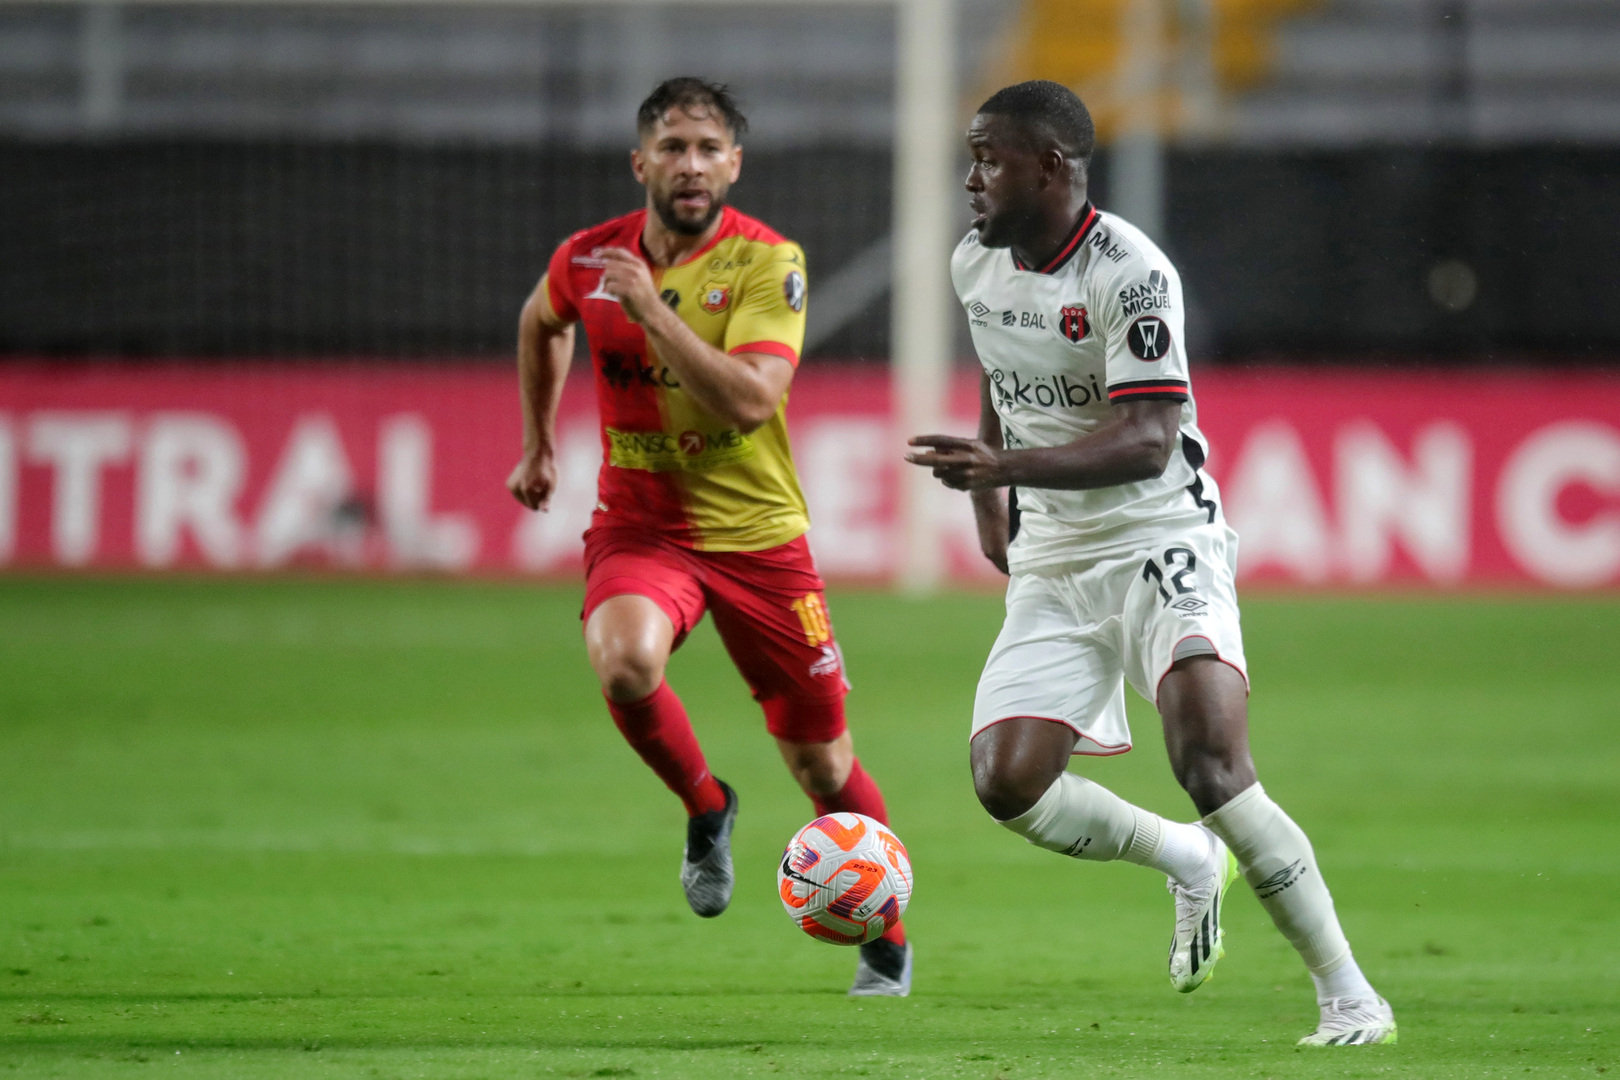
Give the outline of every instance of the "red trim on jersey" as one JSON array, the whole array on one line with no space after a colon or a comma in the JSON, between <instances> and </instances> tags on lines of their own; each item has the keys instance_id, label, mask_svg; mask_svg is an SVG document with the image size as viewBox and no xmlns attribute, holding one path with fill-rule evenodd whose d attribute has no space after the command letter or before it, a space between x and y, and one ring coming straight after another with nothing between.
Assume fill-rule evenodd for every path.
<instances>
[{"instance_id":1,"label":"red trim on jersey","mask_svg":"<svg viewBox=\"0 0 1620 1080\"><path fill-rule=\"evenodd\" d=\"M701 257L723 240L735 235L742 235L748 239L764 239L772 243L782 243L784 239L762 223L746 216L726 205L722 210L718 227L713 237L699 249L667 269L685 265ZM653 262L644 245L644 224L642 233L638 233L638 246L649 263ZM641 212L644 221L646 211Z\"/></svg>"},{"instance_id":2,"label":"red trim on jersey","mask_svg":"<svg viewBox=\"0 0 1620 1080\"><path fill-rule=\"evenodd\" d=\"M1150 396L1185 401L1189 397L1187 385L1178 381L1161 384L1136 385L1108 390L1109 401L1121 398Z\"/></svg>"},{"instance_id":3,"label":"red trim on jersey","mask_svg":"<svg viewBox=\"0 0 1620 1080\"><path fill-rule=\"evenodd\" d=\"M1064 725L1076 732L1082 742L1089 742L1100 749L1094 750L1075 749L1071 752L1071 756L1083 755L1088 756L1115 756L1132 750L1132 743L1116 745L1104 744L1095 739L1076 724L1065 719L1043 716L1035 714L1016 714L999 718L987 724L972 736L971 741L990 728L1004 722L1017 719L1038 719Z\"/></svg>"},{"instance_id":4,"label":"red trim on jersey","mask_svg":"<svg viewBox=\"0 0 1620 1080\"><path fill-rule=\"evenodd\" d=\"M743 353L760 353L778 356L786 360L796 368L799 362L799 354L786 344L773 341L758 341L737 346L729 350L729 355L737 355Z\"/></svg>"},{"instance_id":5,"label":"red trim on jersey","mask_svg":"<svg viewBox=\"0 0 1620 1080\"><path fill-rule=\"evenodd\" d=\"M1085 205L1079 226L1072 235L1046 264L1035 272L1046 274L1051 274L1061 267L1076 251L1098 218L1098 210L1088 201ZM1027 271L1031 269L1022 262L1017 255L1013 253L1012 258L1016 269Z\"/></svg>"}]
</instances>

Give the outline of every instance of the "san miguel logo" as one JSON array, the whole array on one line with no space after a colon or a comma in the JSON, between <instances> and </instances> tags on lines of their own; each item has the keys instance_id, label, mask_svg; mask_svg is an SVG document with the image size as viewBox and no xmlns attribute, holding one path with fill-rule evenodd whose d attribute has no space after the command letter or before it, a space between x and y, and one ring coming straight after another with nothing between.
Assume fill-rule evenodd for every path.
<instances>
[{"instance_id":1,"label":"san miguel logo","mask_svg":"<svg viewBox=\"0 0 1620 1080\"><path fill-rule=\"evenodd\" d=\"M1078 343L1084 339L1089 332L1089 325L1086 308L1082 306L1060 308L1060 328L1065 337L1073 343Z\"/></svg>"}]
</instances>

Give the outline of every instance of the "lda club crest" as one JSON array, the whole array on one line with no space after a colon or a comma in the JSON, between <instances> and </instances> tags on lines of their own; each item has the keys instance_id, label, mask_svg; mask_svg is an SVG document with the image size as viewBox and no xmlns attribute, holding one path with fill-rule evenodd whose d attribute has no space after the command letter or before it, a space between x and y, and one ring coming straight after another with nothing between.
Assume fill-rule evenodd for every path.
<instances>
[{"instance_id":1,"label":"lda club crest","mask_svg":"<svg viewBox=\"0 0 1620 1080\"><path fill-rule=\"evenodd\" d=\"M1086 308L1082 306L1065 306L1060 309L1059 326L1065 337L1073 343L1079 343L1089 334L1089 325Z\"/></svg>"}]
</instances>

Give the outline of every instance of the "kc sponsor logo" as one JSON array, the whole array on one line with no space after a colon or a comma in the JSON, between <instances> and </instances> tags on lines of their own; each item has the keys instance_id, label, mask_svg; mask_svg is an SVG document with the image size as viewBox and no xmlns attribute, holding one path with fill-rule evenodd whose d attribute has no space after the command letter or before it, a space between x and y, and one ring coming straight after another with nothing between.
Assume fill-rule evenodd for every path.
<instances>
[{"instance_id":1,"label":"kc sponsor logo","mask_svg":"<svg viewBox=\"0 0 1620 1080\"><path fill-rule=\"evenodd\" d=\"M1118 294L1124 316L1131 317L1169 308L1171 304L1168 278L1161 270L1153 270L1146 281L1129 286Z\"/></svg>"},{"instance_id":2,"label":"kc sponsor logo","mask_svg":"<svg viewBox=\"0 0 1620 1080\"><path fill-rule=\"evenodd\" d=\"M791 310L797 313L803 310L806 297L806 289L805 278L801 272L793 270L784 278L783 287L784 299Z\"/></svg>"},{"instance_id":3,"label":"kc sponsor logo","mask_svg":"<svg viewBox=\"0 0 1620 1080\"><path fill-rule=\"evenodd\" d=\"M722 313L730 304L730 288L722 285L711 285L704 292L700 304L704 311L712 315Z\"/></svg>"},{"instance_id":4,"label":"kc sponsor logo","mask_svg":"<svg viewBox=\"0 0 1620 1080\"><path fill-rule=\"evenodd\" d=\"M1060 308L1059 325L1064 336L1070 341L1077 344L1085 338L1090 331L1086 307L1077 305Z\"/></svg>"},{"instance_id":5,"label":"kc sponsor logo","mask_svg":"<svg viewBox=\"0 0 1620 1080\"><path fill-rule=\"evenodd\" d=\"M1085 380L1072 379L1063 374L1039 376L1027 381L1016 371L1010 372L992 368L989 374L996 403L1000 405L1051 408L1080 408L1106 400L1106 395L1098 383L1095 375L1088 376Z\"/></svg>"},{"instance_id":6,"label":"kc sponsor logo","mask_svg":"<svg viewBox=\"0 0 1620 1080\"><path fill-rule=\"evenodd\" d=\"M1127 332L1127 345L1133 355L1145 362L1153 362L1161 359L1169 352L1171 345L1171 335L1168 324L1158 316L1142 316L1132 323Z\"/></svg>"},{"instance_id":7,"label":"kc sponsor logo","mask_svg":"<svg viewBox=\"0 0 1620 1080\"><path fill-rule=\"evenodd\" d=\"M667 365L655 368L642 362L641 357L632 354L616 351L606 351L601 354L600 376L611 386L620 391L628 390L633 385L645 387L674 389L680 387L679 381L672 376Z\"/></svg>"}]
</instances>

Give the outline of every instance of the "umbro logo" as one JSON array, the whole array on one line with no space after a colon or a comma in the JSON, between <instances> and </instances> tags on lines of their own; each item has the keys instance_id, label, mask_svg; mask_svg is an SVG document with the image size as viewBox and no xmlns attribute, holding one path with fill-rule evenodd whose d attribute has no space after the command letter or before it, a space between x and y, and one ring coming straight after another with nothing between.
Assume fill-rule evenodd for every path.
<instances>
[{"instance_id":1,"label":"umbro logo","mask_svg":"<svg viewBox=\"0 0 1620 1080\"><path fill-rule=\"evenodd\" d=\"M1092 841L1090 837L1082 836L1069 846L1062 851L1062 854L1071 857L1078 858L1085 849L1088 848Z\"/></svg>"},{"instance_id":2,"label":"umbro logo","mask_svg":"<svg viewBox=\"0 0 1620 1080\"><path fill-rule=\"evenodd\" d=\"M990 313L991 309L980 301L975 301L967 308L971 315L977 318L982 318Z\"/></svg>"},{"instance_id":3,"label":"umbro logo","mask_svg":"<svg viewBox=\"0 0 1620 1080\"><path fill-rule=\"evenodd\" d=\"M1169 605L1169 608L1190 614L1200 612L1208 607L1208 603L1204 600L1197 597L1190 596L1184 597Z\"/></svg>"},{"instance_id":4,"label":"umbro logo","mask_svg":"<svg viewBox=\"0 0 1620 1080\"><path fill-rule=\"evenodd\" d=\"M1308 868L1304 867L1301 859L1294 862L1270 875L1252 887L1261 900L1267 899L1289 888L1303 877Z\"/></svg>"}]
</instances>

